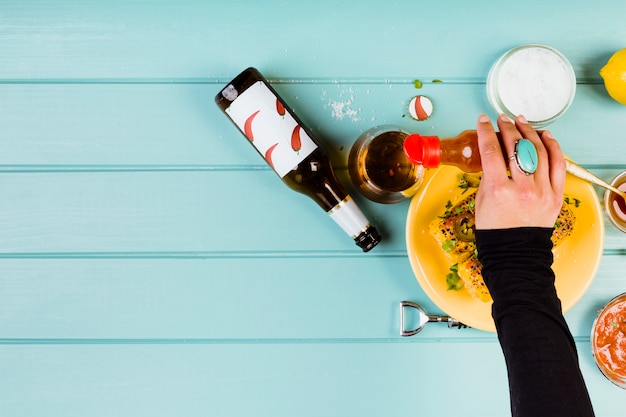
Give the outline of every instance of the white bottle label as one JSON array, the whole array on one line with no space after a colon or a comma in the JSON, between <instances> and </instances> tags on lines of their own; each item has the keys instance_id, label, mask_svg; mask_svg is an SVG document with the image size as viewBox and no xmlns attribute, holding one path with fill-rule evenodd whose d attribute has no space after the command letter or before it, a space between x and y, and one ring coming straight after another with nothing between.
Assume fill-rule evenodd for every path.
<instances>
[{"instance_id":1,"label":"white bottle label","mask_svg":"<svg viewBox=\"0 0 626 417\"><path fill-rule=\"evenodd\" d=\"M296 167L318 147L282 103L262 81L258 81L247 89L237 97L225 111L228 115L281 178Z\"/></svg>"},{"instance_id":2,"label":"white bottle label","mask_svg":"<svg viewBox=\"0 0 626 417\"><path fill-rule=\"evenodd\" d=\"M352 198L348 196L330 211L328 213L333 220L349 235L353 238L355 238L365 231L369 225L369 222Z\"/></svg>"}]
</instances>

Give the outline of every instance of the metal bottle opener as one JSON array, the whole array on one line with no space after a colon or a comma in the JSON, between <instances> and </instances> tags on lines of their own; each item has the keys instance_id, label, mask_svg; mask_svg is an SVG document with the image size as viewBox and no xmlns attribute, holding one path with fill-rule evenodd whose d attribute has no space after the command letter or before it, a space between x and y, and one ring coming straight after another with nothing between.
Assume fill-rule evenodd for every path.
<instances>
[{"instance_id":1,"label":"metal bottle opener","mask_svg":"<svg viewBox=\"0 0 626 417\"><path fill-rule=\"evenodd\" d=\"M407 301L402 301L400 304L400 316L401 320L400 331L400 335L404 337L412 336L420 332L428 322L447 322L449 328L467 328L468 326L448 316L428 315L421 306L413 302ZM407 307L417 310L419 315L419 324L417 328L409 330L406 330L405 325L405 311Z\"/></svg>"}]
</instances>

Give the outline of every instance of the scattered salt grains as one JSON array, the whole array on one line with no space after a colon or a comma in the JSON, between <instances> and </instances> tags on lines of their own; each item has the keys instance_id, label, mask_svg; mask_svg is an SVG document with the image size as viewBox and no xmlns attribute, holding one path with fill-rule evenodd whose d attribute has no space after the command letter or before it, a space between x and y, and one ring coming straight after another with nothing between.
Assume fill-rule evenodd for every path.
<instances>
[{"instance_id":1,"label":"scattered salt grains","mask_svg":"<svg viewBox=\"0 0 626 417\"><path fill-rule=\"evenodd\" d=\"M339 101L329 100L328 104L332 109L332 116L337 120L342 120L347 117L354 122L360 121L360 118L358 116L359 111L351 108L352 101Z\"/></svg>"},{"instance_id":2,"label":"scattered salt grains","mask_svg":"<svg viewBox=\"0 0 626 417\"><path fill-rule=\"evenodd\" d=\"M327 99L327 107L331 107L331 116L337 120L343 120L347 118L353 122L357 122L361 120L359 116L360 109L354 109L352 106L354 102L354 88L350 88L339 91L339 100ZM327 94L327 90L322 90L322 100L326 100ZM341 87L338 83L337 87Z\"/></svg>"}]
</instances>

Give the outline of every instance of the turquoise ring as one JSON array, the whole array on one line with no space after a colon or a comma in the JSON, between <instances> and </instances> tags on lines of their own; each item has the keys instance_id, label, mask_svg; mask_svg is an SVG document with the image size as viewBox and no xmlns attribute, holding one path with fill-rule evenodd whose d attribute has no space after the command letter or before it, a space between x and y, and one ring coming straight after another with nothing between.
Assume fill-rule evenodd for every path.
<instances>
[{"instance_id":1,"label":"turquoise ring","mask_svg":"<svg viewBox=\"0 0 626 417\"><path fill-rule=\"evenodd\" d=\"M535 147L530 140L522 138L515 142L514 153L509 159L515 161L517 166L522 173L528 176L536 172L538 164L538 155Z\"/></svg>"}]
</instances>

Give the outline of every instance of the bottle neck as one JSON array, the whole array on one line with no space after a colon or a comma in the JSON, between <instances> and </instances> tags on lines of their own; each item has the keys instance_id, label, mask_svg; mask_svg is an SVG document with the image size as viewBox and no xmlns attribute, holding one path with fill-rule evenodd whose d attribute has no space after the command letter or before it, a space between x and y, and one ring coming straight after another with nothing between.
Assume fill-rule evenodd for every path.
<instances>
[{"instance_id":1,"label":"bottle neck","mask_svg":"<svg viewBox=\"0 0 626 417\"><path fill-rule=\"evenodd\" d=\"M370 250L380 242L381 238L375 228L370 225L368 220L364 215L351 197L347 196L345 199L328 212L329 216L350 236L354 239L356 244L366 252Z\"/></svg>"},{"instance_id":2,"label":"bottle neck","mask_svg":"<svg viewBox=\"0 0 626 417\"><path fill-rule=\"evenodd\" d=\"M467 130L455 137L443 139L440 142L441 149L440 164L453 165L458 167L465 172L479 172L482 170L477 138L477 132L474 130Z\"/></svg>"}]
</instances>

